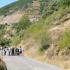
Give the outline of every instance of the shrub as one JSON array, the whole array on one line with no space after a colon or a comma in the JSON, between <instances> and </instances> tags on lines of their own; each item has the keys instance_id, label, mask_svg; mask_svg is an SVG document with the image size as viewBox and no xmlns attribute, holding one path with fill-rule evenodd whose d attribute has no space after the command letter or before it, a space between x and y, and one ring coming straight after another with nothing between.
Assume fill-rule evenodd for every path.
<instances>
[{"instance_id":1,"label":"shrub","mask_svg":"<svg viewBox=\"0 0 70 70\"><path fill-rule=\"evenodd\" d=\"M60 38L58 44L60 49L61 47L62 49L70 46L70 31L65 31Z\"/></svg>"},{"instance_id":2,"label":"shrub","mask_svg":"<svg viewBox=\"0 0 70 70\"><path fill-rule=\"evenodd\" d=\"M4 46L9 46L11 42L10 39L1 38L0 41L0 46L6 47Z\"/></svg>"},{"instance_id":3,"label":"shrub","mask_svg":"<svg viewBox=\"0 0 70 70\"><path fill-rule=\"evenodd\" d=\"M23 17L22 18L19 22L19 23L14 24L13 27L14 28L16 29L16 32L20 32L20 31L28 28L31 24L30 19L29 21L28 17L25 16Z\"/></svg>"}]
</instances>

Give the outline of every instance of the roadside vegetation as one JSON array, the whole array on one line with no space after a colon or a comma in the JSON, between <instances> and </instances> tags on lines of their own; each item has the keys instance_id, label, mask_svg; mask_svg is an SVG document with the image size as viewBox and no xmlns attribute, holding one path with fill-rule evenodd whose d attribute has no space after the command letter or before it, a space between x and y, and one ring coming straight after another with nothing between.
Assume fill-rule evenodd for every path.
<instances>
[{"instance_id":1,"label":"roadside vegetation","mask_svg":"<svg viewBox=\"0 0 70 70\"><path fill-rule=\"evenodd\" d=\"M59 47L62 49L66 48L70 48L70 31L65 31L61 36L59 40Z\"/></svg>"}]
</instances>

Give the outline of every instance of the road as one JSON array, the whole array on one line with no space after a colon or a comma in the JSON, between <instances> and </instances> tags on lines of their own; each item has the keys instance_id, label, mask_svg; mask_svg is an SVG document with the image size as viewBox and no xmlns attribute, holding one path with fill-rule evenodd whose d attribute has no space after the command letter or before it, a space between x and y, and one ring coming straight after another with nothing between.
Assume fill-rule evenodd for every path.
<instances>
[{"instance_id":1,"label":"road","mask_svg":"<svg viewBox=\"0 0 70 70\"><path fill-rule=\"evenodd\" d=\"M60 68L59 68L56 66L48 64L44 64L33 60L32 59L20 56L4 56L3 59L5 62L7 66L8 70L64 70Z\"/></svg>"}]
</instances>

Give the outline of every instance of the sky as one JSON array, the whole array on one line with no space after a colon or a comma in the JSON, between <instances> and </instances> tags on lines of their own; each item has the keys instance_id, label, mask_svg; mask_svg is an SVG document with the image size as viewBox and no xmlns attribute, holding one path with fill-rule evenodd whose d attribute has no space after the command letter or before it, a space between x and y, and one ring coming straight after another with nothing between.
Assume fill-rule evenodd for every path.
<instances>
[{"instance_id":1,"label":"sky","mask_svg":"<svg viewBox=\"0 0 70 70\"><path fill-rule=\"evenodd\" d=\"M0 0L0 8L5 6L13 2L18 1L16 0Z\"/></svg>"}]
</instances>

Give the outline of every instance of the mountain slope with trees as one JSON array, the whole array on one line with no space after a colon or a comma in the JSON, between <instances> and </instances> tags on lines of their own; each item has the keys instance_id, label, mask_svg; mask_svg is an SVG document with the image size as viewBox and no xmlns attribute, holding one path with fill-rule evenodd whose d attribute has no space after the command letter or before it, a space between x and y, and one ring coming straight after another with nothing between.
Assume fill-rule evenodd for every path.
<instances>
[{"instance_id":1,"label":"mountain slope with trees","mask_svg":"<svg viewBox=\"0 0 70 70\"><path fill-rule=\"evenodd\" d=\"M70 63L69 65L70 61L70 0L19 0L18 2L14 2L17 4L12 5L12 4L5 7L0 10L3 10L4 12L9 10L11 9L16 10L14 9L22 10L23 13L22 7L23 9L24 7L24 3L27 6L24 11L25 11L25 13L20 20L20 21L14 24L9 25L5 24L1 25L0 29L1 34L0 34L2 37L0 39L0 44L1 46L5 46L5 44L8 46L19 46L17 47L21 46L25 48L25 52L24 55L26 56L30 56L34 58L36 58L40 60L45 62L48 61L51 63L57 64L65 68L65 69L69 69L70 67ZM38 19L38 21L31 22L30 19L31 16L33 20L34 19L37 17L40 17L36 19ZM0 11L0 14L4 14L3 15L5 14ZM8 8L6 7L8 7L9 7L8 10L5 10Z\"/></svg>"}]
</instances>

